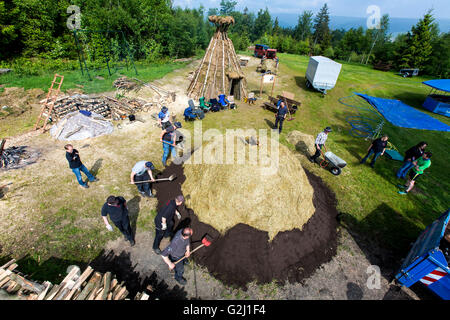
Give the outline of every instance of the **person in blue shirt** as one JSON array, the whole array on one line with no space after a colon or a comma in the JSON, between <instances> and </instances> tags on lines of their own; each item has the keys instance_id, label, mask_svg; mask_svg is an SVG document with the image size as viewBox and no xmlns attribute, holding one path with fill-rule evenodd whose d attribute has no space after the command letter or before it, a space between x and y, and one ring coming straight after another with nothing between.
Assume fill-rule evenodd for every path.
<instances>
[{"instance_id":1,"label":"person in blue shirt","mask_svg":"<svg viewBox=\"0 0 450 320\"><path fill-rule=\"evenodd\" d=\"M277 129L279 123L279 133L281 133L283 123L286 117L288 112L288 107L283 103L285 102L281 102L279 106L276 114L275 125L274 129Z\"/></svg>"},{"instance_id":2,"label":"person in blue shirt","mask_svg":"<svg viewBox=\"0 0 450 320\"><path fill-rule=\"evenodd\" d=\"M161 110L158 115L158 121L159 125L163 130L167 128L167 127L171 125L170 120L170 114L167 107L163 106Z\"/></svg>"},{"instance_id":3,"label":"person in blue shirt","mask_svg":"<svg viewBox=\"0 0 450 320\"><path fill-rule=\"evenodd\" d=\"M176 138L177 136L175 130L182 127L181 123L179 122L175 122L174 124L170 126L163 130L160 137L160 141L162 142L163 146L163 153L162 162L163 166L166 166L166 162L169 155L175 151L176 142Z\"/></svg>"}]
</instances>

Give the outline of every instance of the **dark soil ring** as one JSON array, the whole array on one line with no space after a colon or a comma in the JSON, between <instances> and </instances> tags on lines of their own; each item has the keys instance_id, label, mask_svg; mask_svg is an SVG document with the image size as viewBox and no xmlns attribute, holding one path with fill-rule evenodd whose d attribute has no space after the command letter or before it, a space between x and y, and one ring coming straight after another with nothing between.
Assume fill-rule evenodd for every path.
<instances>
[{"instance_id":1,"label":"dark soil ring","mask_svg":"<svg viewBox=\"0 0 450 320\"><path fill-rule=\"evenodd\" d=\"M201 248L192 255L195 262L207 268L210 273L227 285L242 287L255 280L259 283L269 283L275 280L282 282L286 280L293 282L299 282L308 277L322 264L329 261L336 254L337 238L337 220L336 199L334 194L323 182L320 178L305 170L308 179L314 190L313 201L316 211L301 231L297 229L278 233L270 244L268 233L244 224L239 224L231 228L223 236L211 226L199 221L192 209L184 208L180 210L182 217L179 221L175 218L175 228L179 229L188 226L193 227L192 249L201 244L202 237L207 234L214 239L213 243L208 247ZM158 209L169 200L182 193L181 186L185 179L182 166L171 164L158 177L167 177L176 173L177 179L172 182L155 183L153 187L157 190Z\"/></svg>"}]
</instances>

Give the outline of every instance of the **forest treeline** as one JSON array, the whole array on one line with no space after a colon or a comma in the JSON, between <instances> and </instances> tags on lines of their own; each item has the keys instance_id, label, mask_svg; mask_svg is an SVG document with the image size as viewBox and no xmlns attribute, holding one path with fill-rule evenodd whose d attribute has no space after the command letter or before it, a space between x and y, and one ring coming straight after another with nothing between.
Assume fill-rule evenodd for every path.
<instances>
[{"instance_id":1,"label":"forest treeline","mask_svg":"<svg viewBox=\"0 0 450 320\"><path fill-rule=\"evenodd\" d=\"M100 33L81 33L79 42L90 60L103 60L106 54L112 59L122 59L127 52L136 60L152 62L193 56L197 52L206 48L215 28L207 19L207 15L232 15L237 23L230 28L229 35L238 51L256 43L266 44L282 52L304 55L324 55L333 59L366 64L382 63L391 64L393 68L420 68L422 73L444 78L449 77L450 63L450 31L440 30L434 20L432 11L426 12L417 24L411 27L410 31L393 39L389 31L389 15L383 15L378 29L353 28L348 30L340 29L330 30L330 10L326 3L318 12L304 11L299 15L297 26L290 28L282 28L277 18L272 17L267 8L254 13L248 8L238 11L234 0L221 0L220 7L207 10L203 7L193 9L174 7L170 0L1 0L0 4L0 65L12 65L23 68L27 66L32 67L31 61L58 61L65 66L71 65L76 69L78 56L77 48L73 33L67 26L68 19L74 18L74 12L66 10L71 4L80 7L81 30L110 30L122 32ZM128 45L124 46L122 33Z\"/></svg>"}]
</instances>

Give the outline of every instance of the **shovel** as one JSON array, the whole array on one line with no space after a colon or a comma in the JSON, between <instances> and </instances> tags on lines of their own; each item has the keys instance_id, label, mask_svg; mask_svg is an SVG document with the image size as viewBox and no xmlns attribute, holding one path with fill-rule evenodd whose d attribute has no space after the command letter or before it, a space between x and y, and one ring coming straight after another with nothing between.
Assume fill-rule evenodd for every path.
<instances>
[{"instance_id":1,"label":"shovel","mask_svg":"<svg viewBox=\"0 0 450 320\"><path fill-rule=\"evenodd\" d=\"M181 147L173 144L166 141L162 140L162 142L170 145L175 147L176 148L184 151L184 148Z\"/></svg>"},{"instance_id":2,"label":"shovel","mask_svg":"<svg viewBox=\"0 0 450 320\"><path fill-rule=\"evenodd\" d=\"M174 175L173 173L170 177L166 178L156 179L153 181L152 180L142 181L130 183L131 184L137 184L151 182L168 181L173 181L176 177L175 173Z\"/></svg>"},{"instance_id":3,"label":"shovel","mask_svg":"<svg viewBox=\"0 0 450 320\"><path fill-rule=\"evenodd\" d=\"M193 250L192 249L191 254L193 253L199 249L205 246L207 247L211 245L212 241L212 239L207 235L206 235L201 239L202 244ZM180 262L186 258L186 256L184 256L184 257L180 259L173 263L175 264L175 265Z\"/></svg>"}]
</instances>

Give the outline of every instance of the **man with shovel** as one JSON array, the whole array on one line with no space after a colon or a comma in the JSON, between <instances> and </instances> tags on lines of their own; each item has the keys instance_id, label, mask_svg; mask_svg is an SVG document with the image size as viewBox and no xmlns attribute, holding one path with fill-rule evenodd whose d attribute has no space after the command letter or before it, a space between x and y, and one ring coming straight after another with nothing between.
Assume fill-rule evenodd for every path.
<instances>
[{"instance_id":1,"label":"man with shovel","mask_svg":"<svg viewBox=\"0 0 450 320\"><path fill-rule=\"evenodd\" d=\"M170 237L172 234L174 223L173 219L176 214L179 220L181 216L177 209L180 205L184 203L184 198L182 195L178 195L174 200L169 200L164 207L162 207L156 216L154 221L155 225L155 237L153 245L153 249L156 254L160 254L162 252L159 248L161 241L163 237Z\"/></svg>"},{"instance_id":2,"label":"man with shovel","mask_svg":"<svg viewBox=\"0 0 450 320\"><path fill-rule=\"evenodd\" d=\"M190 239L193 234L192 228L185 228L178 231L171 242L161 253L162 258L168 266L170 270L175 270L175 279L179 284L184 286L187 282L185 278L183 278L184 270L184 265L187 260L185 259L175 264L174 262L176 262L184 257L187 258L190 256Z\"/></svg>"},{"instance_id":3,"label":"man with shovel","mask_svg":"<svg viewBox=\"0 0 450 320\"><path fill-rule=\"evenodd\" d=\"M182 126L180 122L174 122L174 124L168 127L164 130L162 132L160 137L160 141L163 143L163 152L162 163L164 167L166 166L166 162L168 157L170 153L172 153L172 157L175 150L176 144L176 138L177 136L175 131L179 128L183 127Z\"/></svg>"},{"instance_id":4,"label":"man with shovel","mask_svg":"<svg viewBox=\"0 0 450 320\"><path fill-rule=\"evenodd\" d=\"M154 197L151 190L151 185L149 181L154 182L155 180L151 171L155 169L152 162L142 160L136 163L132 169L130 176L130 180L132 184L136 184L137 187L141 195L145 197Z\"/></svg>"}]
</instances>

